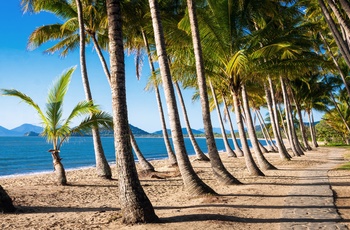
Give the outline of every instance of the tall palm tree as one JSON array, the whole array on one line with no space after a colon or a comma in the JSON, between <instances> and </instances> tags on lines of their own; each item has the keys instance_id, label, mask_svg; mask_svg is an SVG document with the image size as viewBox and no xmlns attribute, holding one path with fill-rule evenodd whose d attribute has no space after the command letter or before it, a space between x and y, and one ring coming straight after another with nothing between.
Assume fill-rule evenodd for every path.
<instances>
[{"instance_id":1,"label":"tall palm tree","mask_svg":"<svg viewBox=\"0 0 350 230\"><path fill-rule=\"evenodd\" d=\"M200 148L196 140L192 131L187 112L185 104L181 91L180 87L178 82L174 82L175 88L177 92L179 100L183 112L184 118L183 116L186 126L187 132L195 152L197 161L198 160L205 161L209 161L209 159L203 152Z\"/></svg>"},{"instance_id":2,"label":"tall palm tree","mask_svg":"<svg viewBox=\"0 0 350 230\"><path fill-rule=\"evenodd\" d=\"M213 100L216 108L219 121L222 135L223 143L224 141L225 150L228 156L231 157L237 157L237 156L230 146L228 142L228 140L223 122L218 101L216 93L211 80L209 80L209 84L211 91Z\"/></svg>"},{"instance_id":3,"label":"tall palm tree","mask_svg":"<svg viewBox=\"0 0 350 230\"><path fill-rule=\"evenodd\" d=\"M62 49L61 55L65 56L70 51L76 48L79 43L80 51L81 75L85 93L86 100L92 100L92 95L89 83L85 58L85 45L86 41L85 30L85 23L83 12L83 8L80 0L75 0L75 4L71 1L57 1L29 0L22 0L22 5L25 12L31 10L35 12L46 11L50 12L67 21L63 24L45 25L38 28L30 35L29 42L29 47L35 48L53 39L62 40L46 51L49 52L54 52ZM104 153L98 127L93 127L92 132L95 154L97 175L104 178L110 179L112 176L111 170Z\"/></svg>"},{"instance_id":4,"label":"tall palm tree","mask_svg":"<svg viewBox=\"0 0 350 230\"><path fill-rule=\"evenodd\" d=\"M206 194L208 193L215 194L214 190L213 190L201 180L198 176L194 171L191 165L185 148L183 136L181 128L179 116L177 108L170 70L166 50L164 37L162 25L160 17L158 2L157 0L149 0L150 11L151 11L152 22L159 65L162 78L163 88L165 95L170 123L171 129L171 133L174 145L175 152L180 172L182 176L185 188L192 194Z\"/></svg>"},{"instance_id":5,"label":"tall palm tree","mask_svg":"<svg viewBox=\"0 0 350 230\"><path fill-rule=\"evenodd\" d=\"M152 222L158 221L158 218L151 203L145 193L140 183L136 169L135 162L133 156L130 138L128 118L126 98L125 77L124 49L123 44L122 19L120 5L120 1L116 0L107 0L108 30L110 59L111 77L111 83L112 101L114 126L115 148L119 181L119 196L121 208L123 215L123 222L129 224Z\"/></svg>"},{"instance_id":6,"label":"tall palm tree","mask_svg":"<svg viewBox=\"0 0 350 230\"><path fill-rule=\"evenodd\" d=\"M74 133L85 131L95 126L102 125L108 128L112 126L112 118L107 114L99 111L97 106L91 101L83 101L77 104L66 119L62 119L63 105L64 99L70 82L72 73L74 72L75 68L71 68L60 76L49 91L46 106L46 110L44 111L28 96L16 90L11 90L5 89L1 90L2 94L6 96L14 96L19 98L26 103L34 108L38 114L43 124L44 131L41 135L46 137L48 141L53 144L53 149L49 150L52 156L54 168L56 172L58 185L67 185L67 180L65 172L60 156L60 149L63 143L68 140L71 134ZM91 114L76 127L71 127L71 123L73 119L79 116Z\"/></svg>"},{"instance_id":7,"label":"tall palm tree","mask_svg":"<svg viewBox=\"0 0 350 230\"><path fill-rule=\"evenodd\" d=\"M177 165L176 157L173 150L170 142L163 110L161 96L160 97L159 87L160 81L158 78L154 64L154 59L152 56L152 52L151 48L152 44L150 41L152 31L149 31L149 25L151 21L149 14L149 9L147 1L130 1L123 3L123 11L124 27L126 28L124 36L124 42L125 46L129 51L134 53L135 57L136 65L136 74L139 79L142 59L144 53L143 50L145 50L147 54L148 61L151 71L151 75L147 84L145 88L147 90L154 90L157 102L161 125L162 125L162 132L165 146L168 154L168 158L170 165Z\"/></svg>"},{"instance_id":8,"label":"tall palm tree","mask_svg":"<svg viewBox=\"0 0 350 230\"><path fill-rule=\"evenodd\" d=\"M253 123L250 111L250 109L248 101L248 94L247 94L245 85L243 83L242 88L242 102L245 113L246 122L247 124L249 137L251 142L253 146L254 152L260 167L261 168L265 170L273 169L277 168L271 164L264 156L259 146L258 140L255 132Z\"/></svg>"}]
</instances>

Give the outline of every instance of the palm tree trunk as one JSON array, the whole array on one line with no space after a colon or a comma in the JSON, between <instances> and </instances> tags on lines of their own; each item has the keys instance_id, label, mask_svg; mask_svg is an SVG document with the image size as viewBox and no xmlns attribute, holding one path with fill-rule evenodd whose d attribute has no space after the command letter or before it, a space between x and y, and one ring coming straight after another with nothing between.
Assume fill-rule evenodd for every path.
<instances>
[{"instance_id":1,"label":"palm tree trunk","mask_svg":"<svg viewBox=\"0 0 350 230\"><path fill-rule=\"evenodd\" d=\"M0 184L0 213L12 213L16 211L16 208L14 206L11 198L3 188Z\"/></svg>"},{"instance_id":2,"label":"palm tree trunk","mask_svg":"<svg viewBox=\"0 0 350 230\"><path fill-rule=\"evenodd\" d=\"M274 116L272 117L276 120L274 121L276 125L277 131L278 134L282 141L282 137L279 125L278 118L277 104L276 102L275 93L272 80L270 76L268 76L268 80L270 89L270 93L272 104L272 109ZM281 122L283 123L283 119Z\"/></svg>"},{"instance_id":3,"label":"palm tree trunk","mask_svg":"<svg viewBox=\"0 0 350 230\"><path fill-rule=\"evenodd\" d=\"M96 50L102 66L104 72L106 76L110 86L111 83L110 81L110 73L108 68L107 63L102 53L101 48L98 43L97 38L96 40L95 34L93 34L91 35L95 50Z\"/></svg>"},{"instance_id":4,"label":"palm tree trunk","mask_svg":"<svg viewBox=\"0 0 350 230\"><path fill-rule=\"evenodd\" d=\"M290 158L291 158L286 149L282 141L282 139L277 130L278 129L277 125L275 121L276 121L275 115L272 106L273 106L272 103L271 93L268 88L266 84L264 82L264 86L267 104L270 116L271 124L273 132L278 149L279 154L281 159L286 160L290 160Z\"/></svg>"},{"instance_id":5,"label":"palm tree trunk","mask_svg":"<svg viewBox=\"0 0 350 230\"><path fill-rule=\"evenodd\" d=\"M334 55L327 42L324 37L322 33L319 33L320 36L327 49L327 50L332 58L333 62L335 65L341 77L348 94L349 98L350 96L350 88L346 80L346 77L341 69L337 60L336 60Z\"/></svg>"},{"instance_id":6,"label":"palm tree trunk","mask_svg":"<svg viewBox=\"0 0 350 230\"><path fill-rule=\"evenodd\" d=\"M244 129L243 122L241 114L241 110L239 104L239 97L238 92L233 92L233 97L234 107L236 118L239 134L240 139L245 160L246 166L250 174L256 176L264 176L263 172L260 170L254 161L248 145L247 140Z\"/></svg>"},{"instance_id":7,"label":"palm tree trunk","mask_svg":"<svg viewBox=\"0 0 350 230\"><path fill-rule=\"evenodd\" d=\"M193 169L189 160L185 146L178 112L176 102L168 61L168 57L166 51L163 30L161 22L159 9L157 0L149 0L149 4L151 13L153 30L154 30L155 41L161 75L162 77L162 82L168 110L168 114L171 128L171 133L178 164L179 168L184 184L185 189L191 194L195 195L208 194L216 194L214 190L204 183L198 176Z\"/></svg>"},{"instance_id":8,"label":"palm tree trunk","mask_svg":"<svg viewBox=\"0 0 350 230\"><path fill-rule=\"evenodd\" d=\"M282 92L283 93L284 105L286 119L288 135L290 140L290 144L293 152L296 156L298 156L302 155L302 152L300 152L297 140L294 135L293 133L294 127L294 123L291 114L291 109L290 102L288 97L287 92L283 78L280 75L280 80Z\"/></svg>"},{"instance_id":9,"label":"palm tree trunk","mask_svg":"<svg viewBox=\"0 0 350 230\"><path fill-rule=\"evenodd\" d=\"M112 102L114 129L115 145L119 186L119 197L122 214L122 222L129 224L157 222L158 218L151 203L145 193L140 183L137 173L130 140L129 126L126 99L125 74L124 54L122 28L122 21L120 5L120 1L116 0L106 0L107 7L108 23L109 49L111 72L111 80Z\"/></svg>"},{"instance_id":10,"label":"palm tree trunk","mask_svg":"<svg viewBox=\"0 0 350 230\"><path fill-rule=\"evenodd\" d=\"M311 121L312 121L311 125L312 129L312 133L314 137L315 142L315 144L316 142L315 147L319 147L318 146L316 135L316 129L314 123L315 125L313 113L311 109L310 114L311 112Z\"/></svg>"},{"instance_id":11,"label":"palm tree trunk","mask_svg":"<svg viewBox=\"0 0 350 230\"><path fill-rule=\"evenodd\" d=\"M209 80L209 83L212 94L216 108L219 121L221 129L222 136L226 152L229 157L237 157L236 155L230 146L228 142L227 136L225 130L219 106L217 99L216 93L213 87L211 80Z\"/></svg>"},{"instance_id":12,"label":"palm tree trunk","mask_svg":"<svg viewBox=\"0 0 350 230\"><path fill-rule=\"evenodd\" d=\"M226 112L230 127L231 137L231 138L233 141L236 155L239 157L243 157L243 152L240 147L237 141L237 139L234 130L231 118L226 101L225 97L223 95L222 97L224 105L225 112Z\"/></svg>"},{"instance_id":13,"label":"palm tree trunk","mask_svg":"<svg viewBox=\"0 0 350 230\"><path fill-rule=\"evenodd\" d=\"M312 150L312 149L309 144L307 138L304 124L301 112L300 105L297 101L294 94L292 90L291 91L291 95L293 99L295 106L299 119L299 126L302 138L303 143L306 150Z\"/></svg>"},{"instance_id":14,"label":"palm tree trunk","mask_svg":"<svg viewBox=\"0 0 350 230\"><path fill-rule=\"evenodd\" d=\"M328 0L327 2L331 9L338 22L342 28L343 28L345 37L348 42L349 42L350 29L346 22L342 16L340 11L339 11L337 7L334 3L333 0Z\"/></svg>"},{"instance_id":15,"label":"palm tree trunk","mask_svg":"<svg viewBox=\"0 0 350 230\"><path fill-rule=\"evenodd\" d=\"M191 32L196 65L197 80L201 102L203 122L208 150L208 154L210 159L211 166L216 177L221 183L226 184L242 184L238 180L229 173L223 164L219 155L216 144L212 127L207 89L207 87L204 69L204 64L199 33L195 7L192 0L188 0L187 3L190 21L191 27Z\"/></svg>"},{"instance_id":16,"label":"palm tree trunk","mask_svg":"<svg viewBox=\"0 0 350 230\"><path fill-rule=\"evenodd\" d=\"M67 180L65 170L61 161L62 160L59 155L59 150L50 150L53 160L53 164L54 168L57 178L57 183L60 185L67 185Z\"/></svg>"},{"instance_id":17,"label":"palm tree trunk","mask_svg":"<svg viewBox=\"0 0 350 230\"><path fill-rule=\"evenodd\" d=\"M162 103L157 82L155 82L154 85L157 103L161 121L163 137L167 152L170 165L176 165L177 163L176 157L174 152L171 146L165 120L164 112L163 110ZM152 74L155 74L155 70L152 57L151 54L147 37L143 29L141 29L142 34L147 53L149 63Z\"/></svg>"},{"instance_id":18,"label":"palm tree trunk","mask_svg":"<svg viewBox=\"0 0 350 230\"><path fill-rule=\"evenodd\" d=\"M320 6L323 14L328 25L331 31L339 49L339 50L341 53L348 66L349 68L350 66L350 52L347 45L342 38L342 37L336 25L327 8L323 0L318 0Z\"/></svg>"},{"instance_id":19,"label":"palm tree trunk","mask_svg":"<svg viewBox=\"0 0 350 230\"><path fill-rule=\"evenodd\" d=\"M261 168L265 170L275 169L277 168L270 163L269 163L262 153L260 148L258 139L255 132L253 123L251 115L249 106L248 97L244 83L241 88L242 90L242 101L246 117L246 122L251 143L252 143L253 149L257 160L260 167Z\"/></svg>"},{"instance_id":20,"label":"palm tree trunk","mask_svg":"<svg viewBox=\"0 0 350 230\"><path fill-rule=\"evenodd\" d=\"M342 8L347 15L349 19L350 17L350 5L348 1L346 0L339 0L340 4L341 4Z\"/></svg>"},{"instance_id":21,"label":"palm tree trunk","mask_svg":"<svg viewBox=\"0 0 350 230\"><path fill-rule=\"evenodd\" d=\"M337 111L343 122L349 133L350 133L350 126L348 125L346 120L344 116L339 108L338 103L336 101L332 92L330 92L331 99Z\"/></svg>"},{"instance_id":22,"label":"palm tree trunk","mask_svg":"<svg viewBox=\"0 0 350 230\"><path fill-rule=\"evenodd\" d=\"M147 172L153 172L155 171L153 165L148 161L146 159L143 155L138 146L135 138L131 130L130 131L130 139L132 147L137 157L138 161L140 164L143 170Z\"/></svg>"},{"instance_id":23,"label":"palm tree trunk","mask_svg":"<svg viewBox=\"0 0 350 230\"><path fill-rule=\"evenodd\" d=\"M185 104L183 98L178 82L174 82L175 88L178 94L179 100L183 113L186 126L189 137L195 152L197 160L208 161L209 161L209 158L203 153L198 144L193 134L188 117Z\"/></svg>"},{"instance_id":24,"label":"palm tree trunk","mask_svg":"<svg viewBox=\"0 0 350 230\"><path fill-rule=\"evenodd\" d=\"M278 151L278 149L274 142L273 141L269 132L267 128L263 118L261 114L259 109L257 109L256 112L261 128L263 131L264 136L267 143L270 147L272 152L273 151Z\"/></svg>"},{"instance_id":25,"label":"palm tree trunk","mask_svg":"<svg viewBox=\"0 0 350 230\"><path fill-rule=\"evenodd\" d=\"M83 18L82 9L82 5L80 0L76 0L77 9L78 13L79 26L80 36L80 60L82 80L85 92L86 100L92 101L92 97L90 88L89 83L87 72L85 56L85 34ZM109 179L113 176L112 175L110 167L104 153L98 127L93 127L92 132L94 147L96 163L96 167L97 175L104 178Z\"/></svg>"},{"instance_id":26,"label":"palm tree trunk","mask_svg":"<svg viewBox=\"0 0 350 230\"><path fill-rule=\"evenodd\" d=\"M311 113L310 111L307 111L309 124L309 128L312 141L313 147L317 148L318 146L317 142L316 141L315 134L314 136L314 131L312 126Z\"/></svg>"}]
</instances>

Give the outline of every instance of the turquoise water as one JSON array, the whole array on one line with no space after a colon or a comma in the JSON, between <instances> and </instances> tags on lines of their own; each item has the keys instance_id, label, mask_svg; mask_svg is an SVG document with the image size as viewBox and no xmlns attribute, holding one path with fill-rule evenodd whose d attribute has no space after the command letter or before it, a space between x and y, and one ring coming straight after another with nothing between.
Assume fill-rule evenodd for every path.
<instances>
[{"instance_id":1,"label":"turquoise water","mask_svg":"<svg viewBox=\"0 0 350 230\"><path fill-rule=\"evenodd\" d=\"M47 172L53 171L51 154L47 151L52 148L51 144L47 143L45 139L41 137L0 137L0 177L13 175L34 173ZM61 147L61 156L63 164L66 169L71 169L94 166L95 162L93 144L91 137L73 137ZM167 157L166 149L162 138L135 138L141 151L148 160L168 158ZM112 137L102 137L102 141L106 157L109 163L115 163L114 141ZM204 153L208 152L204 138L197 138L197 142ZM194 151L189 139L185 138L186 149L187 149L189 155L194 155ZM218 150L224 150L224 145L222 139L218 138L216 141Z\"/></svg>"}]
</instances>

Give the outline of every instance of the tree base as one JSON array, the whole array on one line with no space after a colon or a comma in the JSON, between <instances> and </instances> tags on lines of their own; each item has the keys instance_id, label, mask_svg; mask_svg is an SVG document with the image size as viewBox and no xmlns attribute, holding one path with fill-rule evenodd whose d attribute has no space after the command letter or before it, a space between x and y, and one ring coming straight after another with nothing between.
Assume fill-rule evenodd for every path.
<instances>
[{"instance_id":1,"label":"tree base","mask_svg":"<svg viewBox=\"0 0 350 230\"><path fill-rule=\"evenodd\" d=\"M12 200L5 190L4 190L2 186L0 186L0 212L5 213L12 213L16 211L16 209L13 205Z\"/></svg>"}]
</instances>

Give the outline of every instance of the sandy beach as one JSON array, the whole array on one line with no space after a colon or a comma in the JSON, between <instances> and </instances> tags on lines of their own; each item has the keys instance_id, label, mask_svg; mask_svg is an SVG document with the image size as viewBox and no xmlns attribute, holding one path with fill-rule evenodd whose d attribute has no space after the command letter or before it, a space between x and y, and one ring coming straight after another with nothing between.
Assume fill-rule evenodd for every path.
<instances>
[{"instance_id":1,"label":"sandy beach","mask_svg":"<svg viewBox=\"0 0 350 230\"><path fill-rule=\"evenodd\" d=\"M151 161L157 172L150 175L140 174L140 179L144 189L152 203L161 222L156 224L146 224L130 226L122 225L119 206L117 180L103 180L96 177L94 168L68 171L67 176L69 186L56 186L54 173L13 177L0 179L0 184L12 198L18 211L14 214L0 214L1 229L156 229L243 229L280 229L283 210L287 208L285 202L289 193L299 180L298 173L324 163L328 160L327 156L336 151L340 154L350 153L350 149L325 147L321 147L316 150L308 151L305 156L295 157L290 161L281 161L277 153L267 153L265 157L279 169L277 170L265 171L266 177L257 177L249 176L243 158L228 158L225 153L221 153L222 161L229 171L244 184L237 186L227 186L219 184L212 173L209 162L203 162L193 161L193 166L198 175L220 195L216 196L193 197L183 190L181 178L176 168L169 167L165 160ZM343 223L350 227L350 197L350 171L340 170L330 170L327 175L336 198L335 203ZM112 172L116 173L115 165ZM345 162L340 160L339 164Z\"/></svg>"}]
</instances>

